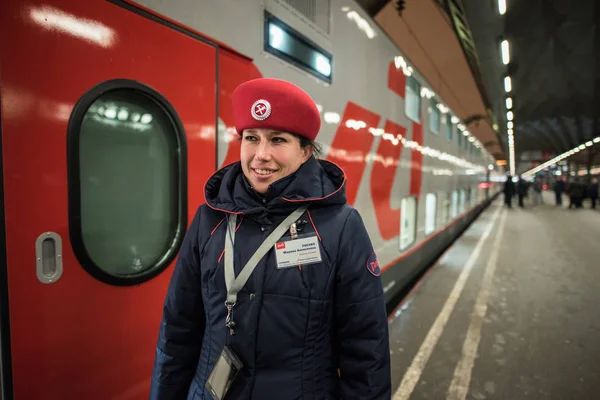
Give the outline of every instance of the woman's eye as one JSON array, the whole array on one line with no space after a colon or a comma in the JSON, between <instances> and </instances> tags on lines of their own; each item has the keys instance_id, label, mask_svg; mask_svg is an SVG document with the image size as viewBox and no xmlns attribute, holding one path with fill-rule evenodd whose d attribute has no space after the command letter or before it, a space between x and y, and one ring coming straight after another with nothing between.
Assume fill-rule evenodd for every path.
<instances>
[{"instance_id":1,"label":"woman's eye","mask_svg":"<svg viewBox=\"0 0 600 400\"><path fill-rule=\"evenodd\" d=\"M275 143L283 143L287 141L284 138L280 137L276 137L271 140Z\"/></svg>"},{"instance_id":2,"label":"woman's eye","mask_svg":"<svg viewBox=\"0 0 600 400\"><path fill-rule=\"evenodd\" d=\"M252 136L247 136L246 135L245 140L249 141L253 141L257 139L256 138Z\"/></svg>"}]
</instances>

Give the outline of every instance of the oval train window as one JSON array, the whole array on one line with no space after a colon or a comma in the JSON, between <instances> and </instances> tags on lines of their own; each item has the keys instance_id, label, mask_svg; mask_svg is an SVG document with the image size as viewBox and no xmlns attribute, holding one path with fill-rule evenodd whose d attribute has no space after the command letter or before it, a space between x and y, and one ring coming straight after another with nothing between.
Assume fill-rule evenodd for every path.
<instances>
[{"instance_id":1,"label":"oval train window","mask_svg":"<svg viewBox=\"0 0 600 400\"><path fill-rule=\"evenodd\" d=\"M111 81L93 89L85 95L75 107L69 126L69 212L71 239L74 251L82 266L91 274L100 280L110 284L121 285L137 284L152 278L166 268L176 255L187 225L185 178L185 138L182 126L174 110L160 94L138 83L130 81Z\"/></svg>"}]
</instances>

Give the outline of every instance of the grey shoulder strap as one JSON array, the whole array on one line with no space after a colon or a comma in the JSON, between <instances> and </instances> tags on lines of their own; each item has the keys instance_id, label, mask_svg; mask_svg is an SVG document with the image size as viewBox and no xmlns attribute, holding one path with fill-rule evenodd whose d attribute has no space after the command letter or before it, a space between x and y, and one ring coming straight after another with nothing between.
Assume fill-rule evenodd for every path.
<instances>
[{"instance_id":1,"label":"grey shoulder strap","mask_svg":"<svg viewBox=\"0 0 600 400\"><path fill-rule=\"evenodd\" d=\"M235 214L229 216L228 221L228 228L226 233L224 263L225 280L227 289L227 303L232 305L236 303L238 293L244 286L259 262L264 256L277 242L289 228L306 210L308 206L301 206L289 215L263 242L246 264L236 279L235 275L233 261L233 250L237 217Z\"/></svg>"}]
</instances>

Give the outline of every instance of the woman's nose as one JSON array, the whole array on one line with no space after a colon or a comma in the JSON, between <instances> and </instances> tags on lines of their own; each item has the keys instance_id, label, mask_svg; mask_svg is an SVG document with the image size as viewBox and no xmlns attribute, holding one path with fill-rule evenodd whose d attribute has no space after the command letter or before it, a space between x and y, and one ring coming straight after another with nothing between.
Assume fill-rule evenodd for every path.
<instances>
[{"instance_id":1,"label":"woman's nose","mask_svg":"<svg viewBox=\"0 0 600 400\"><path fill-rule=\"evenodd\" d=\"M266 160L270 158L270 147L268 143L264 141L261 141L257 147L255 156L259 159L264 160Z\"/></svg>"}]
</instances>

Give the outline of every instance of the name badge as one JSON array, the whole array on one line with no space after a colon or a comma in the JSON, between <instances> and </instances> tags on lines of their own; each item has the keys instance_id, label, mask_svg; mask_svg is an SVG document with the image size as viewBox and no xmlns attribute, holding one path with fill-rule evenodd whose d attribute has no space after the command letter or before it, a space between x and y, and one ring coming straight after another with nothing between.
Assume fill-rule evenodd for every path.
<instances>
[{"instance_id":1,"label":"name badge","mask_svg":"<svg viewBox=\"0 0 600 400\"><path fill-rule=\"evenodd\" d=\"M305 265L322 262L318 239L316 236L312 236L293 240L283 241L277 242L275 246L277 263L277 268L280 269L294 267L300 265Z\"/></svg>"}]
</instances>

